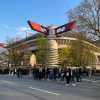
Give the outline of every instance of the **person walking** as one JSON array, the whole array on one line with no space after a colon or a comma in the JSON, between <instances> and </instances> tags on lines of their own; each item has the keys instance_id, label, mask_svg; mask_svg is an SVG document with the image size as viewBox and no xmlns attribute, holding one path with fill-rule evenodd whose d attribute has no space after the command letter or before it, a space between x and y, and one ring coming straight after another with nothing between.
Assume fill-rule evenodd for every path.
<instances>
[{"instance_id":1,"label":"person walking","mask_svg":"<svg viewBox=\"0 0 100 100\"><path fill-rule=\"evenodd\" d=\"M65 73L66 82L66 86L69 86L71 78L71 72L70 68L68 69L66 69L66 75Z\"/></svg>"},{"instance_id":2,"label":"person walking","mask_svg":"<svg viewBox=\"0 0 100 100\"><path fill-rule=\"evenodd\" d=\"M75 69L71 69L71 78L72 86L76 86L75 81Z\"/></svg>"}]
</instances>

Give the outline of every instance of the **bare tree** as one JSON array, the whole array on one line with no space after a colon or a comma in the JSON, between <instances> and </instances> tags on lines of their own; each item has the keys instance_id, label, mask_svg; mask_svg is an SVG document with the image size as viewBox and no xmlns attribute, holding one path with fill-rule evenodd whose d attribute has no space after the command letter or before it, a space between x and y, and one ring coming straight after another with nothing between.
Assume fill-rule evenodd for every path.
<instances>
[{"instance_id":1,"label":"bare tree","mask_svg":"<svg viewBox=\"0 0 100 100\"><path fill-rule=\"evenodd\" d=\"M75 8L70 10L68 13L69 20L76 20L78 24L78 26L77 30L82 32L89 33L87 34L90 38L90 36L96 36L96 40L97 38L100 39L100 4L99 0L83 0L80 4L80 5Z\"/></svg>"},{"instance_id":2,"label":"bare tree","mask_svg":"<svg viewBox=\"0 0 100 100\"><path fill-rule=\"evenodd\" d=\"M13 40L15 39L11 39L7 41L6 51L2 52L2 56L4 57L4 60L7 60L9 64L13 65L10 67L16 67L21 64L22 59L24 58L24 54L19 50L21 49L19 49L15 47L14 47L13 43L15 42Z\"/></svg>"}]
</instances>

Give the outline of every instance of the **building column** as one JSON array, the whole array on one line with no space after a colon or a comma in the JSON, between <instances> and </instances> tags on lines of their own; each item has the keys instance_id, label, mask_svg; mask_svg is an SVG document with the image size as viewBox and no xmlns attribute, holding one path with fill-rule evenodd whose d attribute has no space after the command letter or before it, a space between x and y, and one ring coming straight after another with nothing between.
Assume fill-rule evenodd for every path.
<instances>
[{"instance_id":1,"label":"building column","mask_svg":"<svg viewBox=\"0 0 100 100\"><path fill-rule=\"evenodd\" d=\"M54 39L56 38L55 31L53 27L49 27L49 31L48 40L48 55L47 60L48 58L47 64L49 68L52 68L60 66L59 65L59 60L58 49L58 45L56 40Z\"/></svg>"}]
</instances>

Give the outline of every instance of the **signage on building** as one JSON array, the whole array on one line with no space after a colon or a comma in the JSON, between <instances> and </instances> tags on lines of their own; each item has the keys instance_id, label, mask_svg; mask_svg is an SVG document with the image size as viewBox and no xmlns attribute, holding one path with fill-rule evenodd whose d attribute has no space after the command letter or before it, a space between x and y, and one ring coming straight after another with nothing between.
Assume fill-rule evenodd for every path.
<instances>
[{"instance_id":1,"label":"signage on building","mask_svg":"<svg viewBox=\"0 0 100 100\"><path fill-rule=\"evenodd\" d=\"M55 32L56 34L60 34L71 30L75 28L76 28L76 21L72 21L72 22L66 24L58 27L56 29L55 27Z\"/></svg>"},{"instance_id":2,"label":"signage on building","mask_svg":"<svg viewBox=\"0 0 100 100\"><path fill-rule=\"evenodd\" d=\"M30 64L33 68L36 64L36 57L33 53L30 58Z\"/></svg>"},{"instance_id":3,"label":"signage on building","mask_svg":"<svg viewBox=\"0 0 100 100\"><path fill-rule=\"evenodd\" d=\"M39 24L35 22L33 22L29 20L28 23L32 30L34 30L38 32L45 33L43 34L48 35L48 28L46 28L46 27Z\"/></svg>"},{"instance_id":4,"label":"signage on building","mask_svg":"<svg viewBox=\"0 0 100 100\"><path fill-rule=\"evenodd\" d=\"M73 22L70 22L64 25L60 26L56 28L54 28L55 34L57 36L59 36L57 35L71 30L75 28L76 28L76 21L71 21ZM43 26L37 23L33 22L29 20L28 23L32 30L34 30L38 32L44 33L45 35L49 35L49 28Z\"/></svg>"}]
</instances>

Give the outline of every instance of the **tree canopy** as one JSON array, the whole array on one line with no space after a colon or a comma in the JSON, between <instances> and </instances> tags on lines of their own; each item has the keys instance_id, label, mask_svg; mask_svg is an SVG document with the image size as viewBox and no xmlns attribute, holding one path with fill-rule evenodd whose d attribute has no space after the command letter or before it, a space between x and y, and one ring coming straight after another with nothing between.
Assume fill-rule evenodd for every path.
<instances>
[{"instance_id":1,"label":"tree canopy","mask_svg":"<svg viewBox=\"0 0 100 100\"><path fill-rule=\"evenodd\" d=\"M78 31L88 33L87 35L93 39L95 38L96 39L100 39L100 1L98 0L82 0L82 1L76 8L69 10L68 15L69 20L76 20L78 25L77 29Z\"/></svg>"},{"instance_id":2,"label":"tree canopy","mask_svg":"<svg viewBox=\"0 0 100 100\"><path fill-rule=\"evenodd\" d=\"M46 62L47 53L48 49L47 51L47 45L48 41L47 38L46 38L41 34L39 35L38 36L36 42L37 47L38 49L36 53L36 55L37 63L41 64L45 64Z\"/></svg>"},{"instance_id":3,"label":"tree canopy","mask_svg":"<svg viewBox=\"0 0 100 100\"><path fill-rule=\"evenodd\" d=\"M7 59L9 65L10 64L11 64L13 68L14 67L15 67L21 64L22 59L23 61L24 55L19 49L18 49L12 46L13 40L8 40L10 41L7 41L8 46L6 47L6 51L2 52L2 57L3 55L4 59Z\"/></svg>"},{"instance_id":4,"label":"tree canopy","mask_svg":"<svg viewBox=\"0 0 100 100\"><path fill-rule=\"evenodd\" d=\"M59 50L59 54L60 60L62 65L69 66L70 65L71 66L80 67L91 66L95 64L95 60L96 60L94 53L94 51L95 50L91 49L90 45L85 43L86 42L83 42L87 40L85 36L83 34L79 33L80 34L76 34L74 37L77 39L73 41L71 41L69 48L62 48Z\"/></svg>"}]
</instances>

